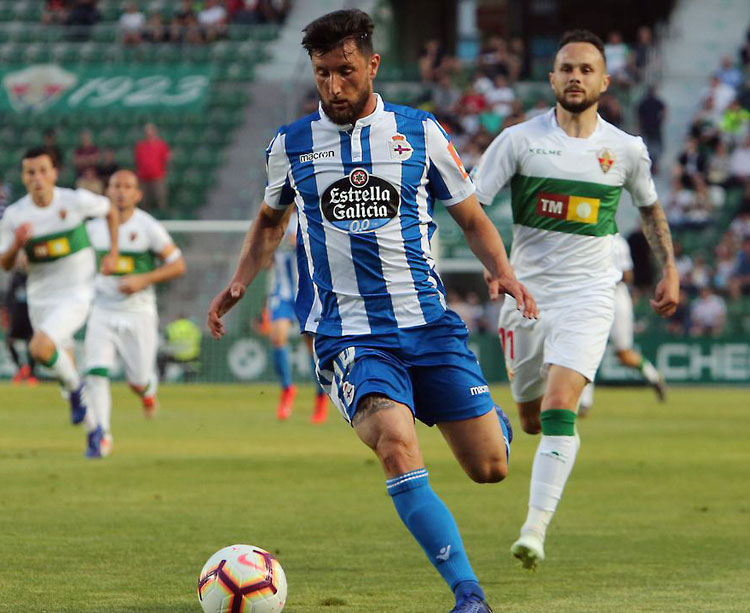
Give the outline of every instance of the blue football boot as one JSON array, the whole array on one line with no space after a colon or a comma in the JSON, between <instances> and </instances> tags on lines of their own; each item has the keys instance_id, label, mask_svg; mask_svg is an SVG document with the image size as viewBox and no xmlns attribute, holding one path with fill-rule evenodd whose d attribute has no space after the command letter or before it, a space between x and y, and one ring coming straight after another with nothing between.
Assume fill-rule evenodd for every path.
<instances>
[{"instance_id":1,"label":"blue football boot","mask_svg":"<svg viewBox=\"0 0 750 613\"><path fill-rule=\"evenodd\" d=\"M102 449L103 431L101 427L97 425L97 428L87 434L87 448L85 452L85 457L90 458L102 458Z\"/></svg>"},{"instance_id":2,"label":"blue football boot","mask_svg":"<svg viewBox=\"0 0 750 613\"><path fill-rule=\"evenodd\" d=\"M486 601L476 594L469 594L460 598L455 606L450 613L492 613L492 609Z\"/></svg>"},{"instance_id":3,"label":"blue football boot","mask_svg":"<svg viewBox=\"0 0 750 613\"><path fill-rule=\"evenodd\" d=\"M71 422L74 426L80 423L84 420L87 410L84 384L82 381L77 389L69 393L68 399L69 399L71 414Z\"/></svg>"}]
</instances>

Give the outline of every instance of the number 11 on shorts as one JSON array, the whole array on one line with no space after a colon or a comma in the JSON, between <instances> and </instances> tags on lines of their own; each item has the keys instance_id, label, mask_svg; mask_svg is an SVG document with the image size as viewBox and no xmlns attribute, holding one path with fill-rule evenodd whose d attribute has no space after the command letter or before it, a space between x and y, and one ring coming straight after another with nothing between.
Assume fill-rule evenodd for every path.
<instances>
[{"instance_id":1,"label":"number 11 on shorts","mask_svg":"<svg viewBox=\"0 0 750 613\"><path fill-rule=\"evenodd\" d=\"M499 330L499 334L502 348L504 356L509 360L514 360L514 335L513 330L507 330L501 327Z\"/></svg>"}]
</instances>

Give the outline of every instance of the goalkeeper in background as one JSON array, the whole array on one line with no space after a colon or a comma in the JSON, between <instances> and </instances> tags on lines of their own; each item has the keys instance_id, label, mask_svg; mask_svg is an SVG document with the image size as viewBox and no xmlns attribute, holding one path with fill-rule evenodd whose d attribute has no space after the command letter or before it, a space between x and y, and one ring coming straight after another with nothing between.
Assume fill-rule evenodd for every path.
<instances>
[{"instance_id":1,"label":"goalkeeper in background","mask_svg":"<svg viewBox=\"0 0 750 613\"><path fill-rule=\"evenodd\" d=\"M161 223L137 207L143 196L136 176L131 170L119 170L110 178L107 195L119 211L118 241L121 250L112 276L97 275L95 283L96 295L85 338L86 376L90 407L96 418L96 429L86 455L93 458L109 455L113 446L110 423L111 401L109 375L118 354L124 363L127 380L132 390L141 397L146 418L152 417L157 409L156 394L158 378L155 371L158 340L158 320L154 285L183 275L186 269L182 254ZM109 236L101 220L94 220L87 225L90 238L98 256L102 256L109 250Z\"/></svg>"}]
</instances>

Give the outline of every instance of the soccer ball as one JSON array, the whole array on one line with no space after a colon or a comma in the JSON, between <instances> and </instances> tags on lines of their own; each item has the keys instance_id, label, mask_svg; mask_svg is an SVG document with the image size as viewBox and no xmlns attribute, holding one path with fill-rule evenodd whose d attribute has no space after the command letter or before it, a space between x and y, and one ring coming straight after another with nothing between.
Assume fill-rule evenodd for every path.
<instances>
[{"instance_id":1,"label":"soccer ball","mask_svg":"<svg viewBox=\"0 0 750 613\"><path fill-rule=\"evenodd\" d=\"M255 546L239 544L223 548L210 557L201 571L198 583L198 597L204 613L279 613L284 607L287 594L287 584L284 572L279 562L267 551Z\"/></svg>"}]
</instances>

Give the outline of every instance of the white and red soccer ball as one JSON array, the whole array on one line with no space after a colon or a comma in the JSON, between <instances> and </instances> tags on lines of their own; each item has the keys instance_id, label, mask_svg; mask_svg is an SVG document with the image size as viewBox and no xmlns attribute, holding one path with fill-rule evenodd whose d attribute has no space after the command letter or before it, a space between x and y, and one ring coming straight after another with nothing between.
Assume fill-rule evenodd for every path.
<instances>
[{"instance_id":1,"label":"white and red soccer ball","mask_svg":"<svg viewBox=\"0 0 750 613\"><path fill-rule=\"evenodd\" d=\"M201 571L198 584L198 597L204 613L280 613L285 605L287 593L287 584L284 572L278 560L267 551L255 546L238 544L223 548L211 556Z\"/></svg>"}]
</instances>

